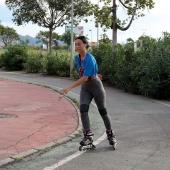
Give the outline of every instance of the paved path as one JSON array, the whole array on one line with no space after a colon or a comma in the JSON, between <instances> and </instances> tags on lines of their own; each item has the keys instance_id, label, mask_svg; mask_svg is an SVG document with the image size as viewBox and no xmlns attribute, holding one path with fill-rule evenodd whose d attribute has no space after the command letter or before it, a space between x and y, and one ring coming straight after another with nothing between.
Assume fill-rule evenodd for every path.
<instances>
[{"instance_id":1,"label":"paved path","mask_svg":"<svg viewBox=\"0 0 170 170\"><path fill-rule=\"evenodd\" d=\"M37 148L43 145L46 145L52 142L55 142L68 136L73 133L77 129L78 125L78 116L77 111L75 107L70 101L63 97L58 93L48 88L36 85L18 82L1 78L0 79L0 135L0 161L26 151L32 150L33 148Z\"/></svg>"},{"instance_id":2,"label":"paved path","mask_svg":"<svg viewBox=\"0 0 170 170\"><path fill-rule=\"evenodd\" d=\"M96 170L94 169L102 170L104 169L111 170L169 170L170 168L169 158L170 152L170 101L154 100L143 96L126 93L121 90L112 87L104 86L107 94L107 108L112 120L113 128L116 133L118 144L117 150L115 152L108 144L107 139L102 141L97 145L97 149L91 152L86 152L77 157L76 155L81 137L78 137L69 142L54 148L42 154L36 153L19 161L15 161L15 162L6 166L0 167L1 170L57 170L66 170L70 169L79 170L83 168L85 170ZM29 82L43 85L53 87L54 89L58 87L63 88L74 82L74 80L51 77L34 74L25 74L18 72L0 72L0 78L8 78L11 80L16 80L24 82ZM92 104L90 107L89 117L90 115L91 125L92 129L95 135L94 138L95 141L102 136L105 130L103 124L96 107ZM73 89L68 95L78 101L80 87L78 87Z\"/></svg>"}]
</instances>

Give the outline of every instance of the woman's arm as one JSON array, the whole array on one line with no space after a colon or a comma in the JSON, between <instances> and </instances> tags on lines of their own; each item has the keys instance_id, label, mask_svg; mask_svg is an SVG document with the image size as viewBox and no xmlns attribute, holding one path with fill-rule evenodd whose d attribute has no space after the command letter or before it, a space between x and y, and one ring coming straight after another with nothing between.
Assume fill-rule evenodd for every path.
<instances>
[{"instance_id":1,"label":"woman's arm","mask_svg":"<svg viewBox=\"0 0 170 170\"><path fill-rule=\"evenodd\" d=\"M82 77L74 83L67 87L62 90L61 89L61 94L64 94L69 93L67 92L74 88L84 83L84 81L85 83L88 78L88 76L84 76Z\"/></svg>"}]
</instances>

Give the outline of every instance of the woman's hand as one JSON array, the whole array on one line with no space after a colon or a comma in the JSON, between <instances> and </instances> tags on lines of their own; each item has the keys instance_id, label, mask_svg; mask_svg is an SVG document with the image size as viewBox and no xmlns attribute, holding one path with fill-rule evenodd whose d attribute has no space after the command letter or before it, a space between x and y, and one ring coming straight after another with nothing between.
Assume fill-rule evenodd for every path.
<instances>
[{"instance_id":1,"label":"woman's hand","mask_svg":"<svg viewBox=\"0 0 170 170\"><path fill-rule=\"evenodd\" d=\"M69 90L70 92L70 88L68 87L66 88L61 90L61 94L63 95L68 93Z\"/></svg>"},{"instance_id":2,"label":"woman's hand","mask_svg":"<svg viewBox=\"0 0 170 170\"><path fill-rule=\"evenodd\" d=\"M84 83L84 81L85 83L88 77L86 76L84 76L82 77L74 83L67 87L63 89L62 89L60 93L63 95L69 93L67 92L71 90L71 89L76 87Z\"/></svg>"},{"instance_id":3,"label":"woman's hand","mask_svg":"<svg viewBox=\"0 0 170 170\"><path fill-rule=\"evenodd\" d=\"M102 79L102 75L100 74L98 74L98 77L101 81Z\"/></svg>"}]
</instances>

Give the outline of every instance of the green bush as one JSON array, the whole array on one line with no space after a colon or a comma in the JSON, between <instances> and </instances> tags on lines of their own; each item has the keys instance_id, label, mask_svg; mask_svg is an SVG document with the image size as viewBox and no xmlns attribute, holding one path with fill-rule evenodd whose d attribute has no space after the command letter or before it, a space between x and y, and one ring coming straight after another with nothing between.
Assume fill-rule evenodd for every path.
<instances>
[{"instance_id":1,"label":"green bush","mask_svg":"<svg viewBox=\"0 0 170 170\"><path fill-rule=\"evenodd\" d=\"M33 53L29 53L31 54L28 54L28 56L24 64L24 70L28 73L36 73L43 72L43 57L42 53L36 53L38 54Z\"/></svg>"},{"instance_id":2,"label":"green bush","mask_svg":"<svg viewBox=\"0 0 170 170\"><path fill-rule=\"evenodd\" d=\"M145 95L148 96L161 99L166 99L170 98L170 49L170 34L166 33L164 33L162 38L159 39L154 47L154 48L155 49L150 52L151 54L149 58L147 56L146 60L145 65L143 68L143 73L144 73L140 80L139 84L140 92Z\"/></svg>"},{"instance_id":3,"label":"green bush","mask_svg":"<svg viewBox=\"0 0 170 170\"><path fill-rule=\"evenodd\" d=\"M11 46L7 47L7 51L2 54L1 55L1 66L5 68L6 70L13 71L23 70L23 65L27 58L27 48L23 46L13 45L15 46Z\"/></svg>"},{"instance_id":4,"label":"green bush","mask_svg":"<svg viewBox=\"0 0 170 170\"><path fill-rule=\"evenodd\" d=\"M114 55L115 70L114 81L116 86L128 92L132 92L133 93L138 94L139 90L137 84L138 84L139 74L140 64L139 60L140 56L134 52L134 45L133 43L129 43L124 46L120 46L120 45L115 46L115 57Z\"/></svg>"},{"instance_id":5,"label":"green bush","mask_svg":"<svg viewBox=\"0 0 170 170\"><path fill-rule=\"evenodd\" d=\"M96 59L98 64L99 69L99 73L103 74L103 81L109 84L122 89L127 92L144 95L150 97L162 99L170 99L170 33L163 33L163 36L157 40L147 36L141 36L137 42L138 49L134 51L134 45L133 41L129 42L124 46L119 44L115 45L114 52L114 56L112 56L112 43L100 43L99 47L93 47L90 51ZM50 75L55 75L63 77L70 77L70 54L61 50L57 50L57 55L53 54L49 55L48 53L33 53L27 54L27 48L20 46L12 46L8 47L7 51L1 54L0 59L0 67L3 67L8 70L22 70L24 65L25 71L33 73L44 72ZM74 60L73 76L77 78L78 74L75 62Z\"/></svg>"},{"instance_id":6,"label":"green bush","mask_svg":"<svg viewBox=\"0 0 170 170\"><path fill-rule=\"evenodd\" d=\"M103 75L103 81L131 93L140 94L150 97L162 99L166 99L170 98L170 33L163 33L163 37L157 40L147 36L145 37L141 37L138 42L138 47L137 51L134 51L134 43L132 42L128 43L124 46L117 44L114 49L114 57L112 58L111 44L100 44L99 48L92 48L92 54L95 56L99 66L99 70Z\"/></svg>"},{"instance_id":7,"label":"green bush","mask_svg":"<svg viewBox=\"0 0 170 170\"><path fill-rule=\"evenodd\" d=\"M107 83L111 84L113 76L112 76L114 73L114 64L112 58L112 44L101 43L100 42L99 47L94 47L96 46L92 47L91 54L92 52L92 54L95 58L98 64L99 72L99 73L103 75L103 81Z\"/></svg>"},{"instance_id":8,"label":"green bush","mask_svg":"<svg viewBox=\"0 0 170 170\"><path fill-rule=\"evenodd\" d=\"M0 68L2 68L2 58L1 55L3 54L0 54Z\"/></svg>"},{"instance_id":9,"label":"green bush","mask_svg":"<svg viewBox=\"0 0 170 170\"><path fill-rule=\"evenodd\" d=\"M100 67L100 64L104 61L102 60L106 57L111 57L112 55L112 44L100 43L98 48L98 46L92 46L92 48L90 52L95 58L97 62L99 67Z\"/></svg>"},{"instance_id":10,"label":"green bush","mask_svg":"<svg viewBox=\"0 0 170 170\"><path fill-rule=\"evenodd\" d=\"M51 75L55 75L63 77L69 77L70 75L70 56L65 52L59 52L57 56L54 54L47 56L46 60L45 69L47 74Z\"/></svg>"}]
</instances>

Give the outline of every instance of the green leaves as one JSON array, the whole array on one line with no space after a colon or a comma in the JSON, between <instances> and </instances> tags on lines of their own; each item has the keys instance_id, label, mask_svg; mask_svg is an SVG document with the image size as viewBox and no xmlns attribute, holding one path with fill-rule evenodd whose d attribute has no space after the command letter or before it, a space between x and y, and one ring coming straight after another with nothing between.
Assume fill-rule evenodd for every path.
<instances>
[{"instance_id":1,"label":"green leaves","mask_svg":"<svg viewBox=\"0 0 170 170\"><path fill-rule=\"evenodd\" d=\"M122 89L127 92L135 93L136 94L141 94L150 97L162 99L166 99L170 98L170 38L170 33L164 32L161 38L155 39L151 37L145 36L140 37L137 42L138 43L138 47L136 51L134 51L134 41L129 38L125 46L118 44L115 47L115 55L113 60L111 60L111 43L100 43L99 48L95 46L91 53L95 56L99 66L99 71L103 76L103 81L110 84Z\"/></svg>"},{"instance_id":2,"label":"green leaves","mask_svg":"<svg viewBox=\"0 0 170 170\"><path fill-rule=\"evenodd\" d=\"M151 9L154 7L154 3L153 0L113 0L114 1L108 0L102 0L99 2L104 2L104 4L102 8L98 8L100 7L97 5L92 5L93 11L94 9L94 14L96 21L95 20L96 24L94 25L98 25L99 22L101 24L99 25L105 29L113 29L113 36L114 34L112 41L113 47L112 45L113 57L114 55L114 51L115 49L113 48L116 43L117 45L117 29L122 30L120 31L125 31L129 29L134 19L144 16L143 11L146 9ZM126 18L122 20L120 16L117 16L117 12L122 9L119 8L123 8L124 13L126 14ZM117 6L116 2L118 1L119 3Z\"/></svg>"},{"instance_id":3,"label":"green leaves","mask_svg":"<svg viewBox=\"0 0 170 170\"><path fill-rule=\"evenodd\" d=\"M60 40L63 41L69 46L71 45L71 33L72 32L68 31L66 32L61 36ZM73 33L73 39L77 38L76 37L75 33L74 35Z\"/></svg>"},{"instance_id":4,"label":"green leaves","mask_svg":"<svg viewBox=\"0 0 170 170\"><path fill-rule=\"evenodd\" d=\"M6 47L9 45L10 45L14 42L18 40L19 40L19 36L18 35L14 29L9 27L5 27L1 25L0 26L0 38L1 38L3 42Z\"/></svg>"},{"instance_id":5,"label":"green leaves","mask_svg":"<svg viewBox=\"0 0 170 170\"><path fill-rule=\"evenodd\" d=\"M48 28L51 27L53 30L58 27L66 24L69 23L71 15L71 1L69 0L41 0L37 1L33 0L5 0L6 4L9 9L13 11L13 15L14 19L13 20L17 25L21 25L25 23L32 22L39 25L40 26ZM90 1L86 0L74 0L74 11L76 18L75 17L75 22L76 24L79 20L79 19L84 17L85 16L92 14L92 10L90 10Z\"/></svg>"},{"instance_id":6,"label":"green leaves","mask_svg":"<svg viewBox=\"0 0 170 170\"><path fill-rule=\"evenodd\" d=\"M121 27L126 24L127 26L128 24L128 22L124 23L122 23L120 18L116 14L119 9L120 8L122 7L124 11L127 15L127 19L128 18L132 16L136 16L136 20L139 17L144 16L142 13L143 10L147 8L150 9L151 9L154 7L154 3L153 0L124 0L126 1L119 0L119 7L116 3L116 1L113 1L113 4L111 4L111 1L105 0L101 0L104 2L104 6L101 9L95 5L93 6L95 10L94 9L94 14L96 18L96 22L98 22L103 26L109 27L113 21L113 20L112 17L114 18L115 16L116 18L116 20L120 22L116 23ZM116 5L116 10L114 14L113 7L115 5ZM126 20L122 21L125 22ZM111 17L111 12L112 14L112 15Z\"/></svg>"},{"instance_id":7,"label":"green leaves","mask_svg":"<svg viewBox=\"0 0 170 170\"><path fill-rule=\"evenodd\" d=\"M33 24L37 24L41 27L44 27L49 29L49 40L50 52L51 54L52 38L52 32L58 27L63 26L70 23L71 19L71 7L72 5L70 0L38 0L40 1L32 0L5 0L6 4L9 9L13 11L13 19L14 23L18 25L22 25L25 23L32 22ZM91 4L89 0L74 0L74 25L78 25L78 24L81 20L84 17L92 14Z\"/></svg>"},{"instance_id":8,"label":"green leaves","mask_svg":"<svg viewBox=\"0 0 170 170\"><path fill-rule=\"evenodd\" d=\"M13 45L15 46L11 46L7 47L7 51L0 56L1 58L1 63L2 67L3 67L7 70L13 71L22 70L23 68L23 64L25 61L27 57L27 49L23 46Z\"/></svg>"}]
</instances>

